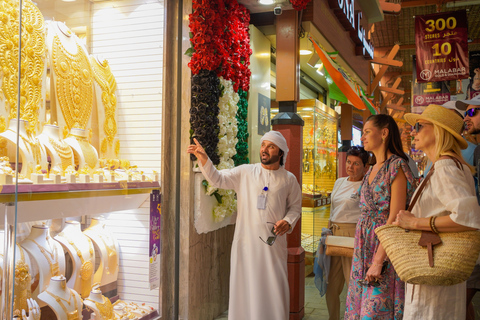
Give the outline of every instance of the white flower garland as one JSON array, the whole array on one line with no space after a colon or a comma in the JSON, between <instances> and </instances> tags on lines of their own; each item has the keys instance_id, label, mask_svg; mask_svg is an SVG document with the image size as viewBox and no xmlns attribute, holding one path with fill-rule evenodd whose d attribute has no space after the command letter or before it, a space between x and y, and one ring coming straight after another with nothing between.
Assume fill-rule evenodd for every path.
<instances>
[{"instance_id":1,"label":"white flower garland","mask_svg":"<svg viewBox=\"0 0 480 320\"><path fill-rule=\"evenodd\" d=\"M240 98L238 94L233 89L233 82L220 77L220 84L224 87L223 94L219 100L219 109L220 109L218 117L220 130L219 134L218 151L220 159L220 163L216 166L218 170L226 169L230 169L234 167L233 156L237 153L235 148L238 141L237 136L238 129L236 115L238 107L237 105ZM231 190L218 189L217 192L221 197L221 202L216 205L213 210L213 217L215 222L221 221L227 217L231 216L236 210L236 205L235 192ZM213 193L212 189L210 186L207 187L209 195Z\"/></svg>"}]
</instances>

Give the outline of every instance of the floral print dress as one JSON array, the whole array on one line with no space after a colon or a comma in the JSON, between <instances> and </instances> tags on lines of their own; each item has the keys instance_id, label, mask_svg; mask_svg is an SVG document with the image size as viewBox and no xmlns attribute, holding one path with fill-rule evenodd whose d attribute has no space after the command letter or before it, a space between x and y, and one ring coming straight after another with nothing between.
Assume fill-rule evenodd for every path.
<instances>
[{"instance_id":1,"label":"floral print dress","mask_svg":"<svg viewBox=\"0 0 480 320\"><path fill-rule=\"evenodd\" d=\"M380 241L373 231L378 227L386 224L390 213L391 185L401 167L407 179L407 201L405 209L410 201L414 191L415 181L412 173L406 161L395 155L393 155L384 162L370 185L368 181L372 168L366 174L360 188L360 201L361 215L356 228L353 259L346 303L345 319L403 319L405 286L389 263L378 286L363 285L357 281L364 280Z\"/></svg>"}]
</instances>

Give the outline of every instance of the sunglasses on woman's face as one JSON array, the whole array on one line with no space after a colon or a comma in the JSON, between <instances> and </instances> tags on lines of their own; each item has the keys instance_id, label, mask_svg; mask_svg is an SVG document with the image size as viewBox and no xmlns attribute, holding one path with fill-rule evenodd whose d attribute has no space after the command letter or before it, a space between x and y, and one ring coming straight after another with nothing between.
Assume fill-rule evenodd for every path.
<instances>
[{"instance_id":1,"label":"sunglasses on woman's face","mask_svg":"<svg viewBox=\"0 0 480 320\"><path fill-rule=\"evenodd\" d=\"M465 118L468 114L469 117L471 117L475 116L477 110L480 110L480 107L476 108L474 108L470 109L465 112L464 116Z\"/></svg>"},{"instance_id":2,"label":"sunglasses on woman's face","mask_svg":"<svg viewBox=\"0 0 480 320\"><path fill-rule=\"evenodd\" d=\"M413 127L414 129L417 133L426 125L425 123L421 123L417 122Z\"/></svg>"}]
</instances>

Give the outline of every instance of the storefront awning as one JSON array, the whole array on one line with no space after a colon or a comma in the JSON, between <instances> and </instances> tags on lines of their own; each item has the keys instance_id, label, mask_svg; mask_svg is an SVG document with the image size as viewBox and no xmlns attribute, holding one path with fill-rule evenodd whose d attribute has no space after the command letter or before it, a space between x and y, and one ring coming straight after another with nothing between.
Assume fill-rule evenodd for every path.
<instances>
[{"instance_id":1,"label":"storefront awning","mask_svg":"<svg viewBox=\"0 0 480 320\"><path fill-rule=\"evenodd\" d=\"M329 55L316 43L314 39L310 36L309 38L313 45L318 55L324 66L326 72L327 82L329 86L329 96L333 99L353 105L356 109L364 110L368 109L372 114L378 114L379 112L369 97L367 97L363 89L347 75L339 65L331 59Z\"/></svg>"}]
</instances>

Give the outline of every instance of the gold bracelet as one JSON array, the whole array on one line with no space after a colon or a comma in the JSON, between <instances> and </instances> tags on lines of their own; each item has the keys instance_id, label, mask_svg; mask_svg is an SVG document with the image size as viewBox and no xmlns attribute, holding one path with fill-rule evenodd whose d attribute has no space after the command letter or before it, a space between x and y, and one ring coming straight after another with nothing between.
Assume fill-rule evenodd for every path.
<instances>
[{"instance_id":1,"label":"gold bracelet","mask_svg":"<svg viewBox=\"0 0 480 320\"><path fill-rule=\"evenodd\" d=\"M430 226L432 231L437 234L439 233L435 225L435 221L437 217L435 216L434 216L430 218Z\"/></svg>"},{"instance_id":2,"label":"gold bracelet","mask_svg":"<svg viewBox=\"0 0 480 320\"><path fill-rule=\"evenodd\" d=\"M383 262L382 264L378 264L374 262L372 262L371 266L372 264L372 266L383 267Z\"/></svg>"}]
</instances>

